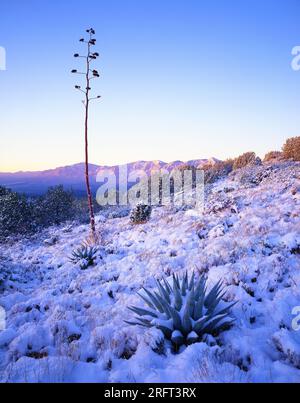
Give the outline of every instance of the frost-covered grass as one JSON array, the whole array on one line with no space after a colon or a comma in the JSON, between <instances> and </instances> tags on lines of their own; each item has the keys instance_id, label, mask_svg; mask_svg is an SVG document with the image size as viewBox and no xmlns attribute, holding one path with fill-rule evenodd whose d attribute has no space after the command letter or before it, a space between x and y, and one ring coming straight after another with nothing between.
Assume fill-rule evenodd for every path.
<instances>
[{"instance_id":1,"label":"frost-covered grass","mask_svg":"<svg viewBox=\"0 0 300 403\"><path fill-rule=\"evenodd\" d=\"M98 217L105 245L98 250L95 265L84 271L69 261L69 256L88 236L89 226L55 227L35 238L0 246L0 304L7 311L7 329L0 333L0 379L4 382L67 382L260 382L300 382L300 333L292 329L292 309L300 304L300 219L300 166L296 163L279 163L236 170L227 178L207 187L205 212L203 216L194 210L154 209L150 221L139 226L131 225L129 217L113 218ZM176 356L158 331L128 326L123 320L133 320L127 306L141 304L136 292L144 286L151 290L156 287L155 280L176 273L182 275L187 269L189 273L207 274L209 284L213 285L221 279L227 287L226 302L238 302L231 312L237 323L217 339L210 337L205 341L182 349Z\"/></svg>"}]
</instances>

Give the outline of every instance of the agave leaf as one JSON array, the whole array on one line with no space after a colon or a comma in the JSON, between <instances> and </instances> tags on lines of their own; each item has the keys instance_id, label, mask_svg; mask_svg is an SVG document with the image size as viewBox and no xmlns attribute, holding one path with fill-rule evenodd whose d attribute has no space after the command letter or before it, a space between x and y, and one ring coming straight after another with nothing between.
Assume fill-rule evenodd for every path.
<instances>
[{"instance_id":1,"label":"agave leaf","mask_svg":"<svg viewBox=\"0 0 300 403\"><path fill-rule=\"evenodd\" d=\"M195 300L198 301L201 296L205 293L206 281L205 277L203 275L199 280L196 286L195 291Z\"/></svg>"},{"instance_id":2,"label":"agave leaf","mask_svg":"<svg viewBox=\"0 0 300 403\"><path fill-rule=\"evenodd\" d=\"M137 293L140 298L151 308L155 310L156 309L154 305L143 295L141 293Z\"/></svg>"},{"instance_id":3,"label":"agave leaf","mask_svg":"<svg viewBox=\"0 0 300 403\"><path fill-rule=\"evenodd\" d=\"M190 314L190 305L191 304L187 303L184 312L182 322L184 334L187 335L191 332L192 328L192 322Z\"/></svg>"},{"instance_id":4,"label":"agave leaf","mask_svg":"<svg viewBox=\"0 0 300 403\"><path fill-rule=\"evenodd\" d=\"M181 290L182 296L186 296L186 292L188 287L188 274L186 271L186 274L182 282Z\"/></svg>"},{"instance_id":5,"label":"agave leaf","mask_svg":"<svg viewBox=\"0 0 300 403\"><path fill-rule=\"evenodd\" d=\"M150 322L149 324L143 323L134 322L128 321L123 321L126 323L133 326L139 326L149 328L153 327Z\"/></svg>"},{"instance_id":6,"label":"agave leaf","mask_svg":"<svg viewBox=\"0 0 300 403\"><path fill-rule=\"evenodd\" d=\"M193 285L191 290L190 291L189 299L190 311L190 316L193 317L195 308L195 292L194 285Z\"/></svg>"},{"instance_id":7,"label":"agave leaf","mask_svg":"<svg viewBox=\"0 0 300 403\"><path fill-rule=\"evenodd\" d=\"M163 309L165 314L167 315L168 319L171 318L170 309L170 305L156 292L155 291L155 296L161 305Z\"/></svg>"},{"instance_id":8,"label":"agave leaf","mask_svg":"<svg viewBox=\"0 0 300 403\"><path fill-rule=\"evenodd\" d=\"M223 293L213 301L212 302L208 307L207 305L208 314L212 314L215 310L226 294L226 292Z\"/></svg>"},{"instance_id":9,"label":"agave leaf","mask_svg":"<svg viewBox=\"0 0 300 403\"><path fill-rule=\"evenodd\" d=\"M178 289L180 289L180 283L178 277L178 275L177 277L174 273L173 275L173 289L175 284L174 283L176 283Z\"/></svg>"},{"instance_id":10,"label":"agave leaf","mask_svg":"<svg viewBox=\"0 0 300 403\"><path fill-rule=\"evenodd\" d=\"M200 300L195 304L193 316L192 316L195 321L197 321L201 318L203 317L203 306L204 308L203 297L202 300Z\"/></svg>"},{"instance_id":11,"label":"agave leaf","mask_svg":"<svg viewBox=\"0 0 300 403\"><path fill-rule=\"evenodd\" d=\"M135 320L137 320L140 325L146 326L150 328L151 327L153 327L152 323L149 320L141 318L135 318Z\"/></svg>"},{"instance_id":12,"label":"agave leaf","mask_svg":"<svg viewBox=\"0 0 300 403\"><path fill-rule=\"evenodd\" d=\"M158 318L158 316L154 313L150 311L141 308L135 307L129 307L128 309L136 314L140 316L150 316L154 318Z\"/></svg>"},{"instance_id":13,"label":"agave leaf","mask_svg":"<svg viewBox=\"0 0 300 403\"><path fill-rule=\"evenodd\" d=\"M185 339L181 332L179 331L174 331L171 337L171 341L178 347L181 347L184 343Z\"/></svg>"},{"instance_id":14,"label":"agave leaf","mask_svg":"<svg viewBox=\"0 0 300 403\"><path fill-rule=\"evenodd\" d=\"M188 286L189 291L192 291L192 288L196 287L195 286L195 272L193 272L190 282L189 287Z\"/></svg>"},{"instance_id":15,"label":"agave leaf","mask_svg":"<svg viewBox=\"0 0 300 403\"><path fill-rule=\"evenodd\" d=\"M189 313L185 313L182 320L183 324L183 330L185 335L189 334L191 332L192 328L192 322Z\"/></svg>"},{"instance_id":16,"label":"agave leaf","mask_svg":"<svg viewBox=\"0 0 300 403\"><path fill-rule=\"evenodd\" d=\"M236 305L237 305L238 302L235 302L233 303L227 307L218 312L215 313L216 316L225 314L229 314L231 309Z\"/></svg>"},{"instance_id":17,"label":"agave leaf","mask_svg":"<svg viewBox=\"0 0 300 403\"><path fill-rule=\"evenodd\" d=\"M207 296L205 300L205 305L206 307L210 306L213 302L218 296L223 287L221 281L219 281L212 289L208 295Z\"/></svg>"},{"instance_id":18,"label":"agave leaf","mask_svg":"<svg viewBox=\"0 0 300 403\"><path fill-rule=\"evenodd\" d=\"M160 313L164 313L164 310L160 303L157 299L151 292L144 288L143 289L146 293L150 299L153 303Z\"/></svg>"},{"instance_id":19,"label":"agave leaf","mask_svg":"<svg viewBox=\"0 0 300 403\"><path fill-rule=\"evenodd\" d=\"M191 332L187 337L187 344L190 345L196 343L199 339L198 333L197 335L195 332Z\"/></svg>"},{"instance_id":20,"label":"agave leaf","mask_svg":"<svg viewBox=\"0 0 300 403\"><path fill-rule=\"evenodd\" d=\"M172 289L168 281L164 278L163 279L165 286L165 288L167 291L169 295L170 296L172 292Z\"/></svg>"},{"instance_id":21,"label":"agave leaf","mask_svg":"<svg viewBox=\"0 0 300 403\"><path fill-rule=\"evenodd\" d=\"M197 321L196 324L195 323L193 329L199 336L202 332L202 330L205 325L209 319L209 317L208 316L204 316L204 317Z\"/></svg>"},{"instance_id":22,"label":"agave leaf","mask_svg":"<svg viewBox=\"0 0 300 403\"><path fill-rule=\"evenodd\" d=\"M170 339L172 334L172 332L169 328L162 326L157 326L157 329L161 330L167 339Z\"/></svg>"},{"instance_id":23,"label":"agave leaf","mask_svg":"<svg viewBox=\"0 0 300 403\"><path fill-rule=\"evenodd\" d=\"M207 333L210 334L217 328L217 326L219 323L220 322L228 316L227 314L223 314L216 317L214 317L210 320L208 322L202 330L202 332L201 330L202 335Z\"/></svg>"},{"instance_id":24,"label":"agave leaf","mask_svg":"<svg viewBox=\"0 0 300 403\"><path fill-rule=\"evenodd\" d=\"M164 325L163 325L159 323L155 323L155 319L151 324L152 324L152 327L156 327L157 329L161 330L167 339L170 340L172 335L173 330Z\"/></svg>"},{"instance_id":25,"label":"agave leaf","mask_svg":"<svg viewBox=\"0 0 300 403\"><path fill-rule=\"evenodd\" d=\"M183 301L182 302L182 297L180 291L180 290L176 281L177 280L174 280L173 289L175 300L175 309L178 311L180 311L182 307Z\"/></svg>"},{"instance_id":26,"label":"agave leaf","mask_svg":"<svg viewBox=\"0 0 300 403\"><path fill-rule=\"evenodd\" d=\"M171 303L171 301L170 296L166 290L161 284L159 280L157 280L157 282L158 288L162 298L169 304Z\"/></svg>"},{"instance_id":27,"label":"agave leaf","mask_svg":"<svg viewBox=\"0 0 300 403\"><path fill-rule=\"evenodd\" d=\"M186 299L185 309L184 312L189 312L190 317L194 317L193 316L195 305L195 301L194 294L195 296L194 289L193 287L190 293L189 291L189 293Z\"/></svg>"},{"instance_id":28,"label":"agave leaf","mask_svg":"<svg viewBox=\"0 0 300 403\"><path fill-rule=\"evenodd\" d=\"M183 326L180 315L179 315L178 311L171 306L170 307L170 311L171 317L173 321L173 327L178 330L183 331Z\"/></svg>"},{"instance_id":29,"label":"agave leaf","mask_svg":"<svg viewBox=\"0 0 300 403\"><path fill-rule=\"evenodd\" d=\"M236 319L233 319L226 321L218 325L214 328L214 333L218 335L220 333L225 330L230 329L236 321L234 320Z\"/></svg>"}]
</instances>

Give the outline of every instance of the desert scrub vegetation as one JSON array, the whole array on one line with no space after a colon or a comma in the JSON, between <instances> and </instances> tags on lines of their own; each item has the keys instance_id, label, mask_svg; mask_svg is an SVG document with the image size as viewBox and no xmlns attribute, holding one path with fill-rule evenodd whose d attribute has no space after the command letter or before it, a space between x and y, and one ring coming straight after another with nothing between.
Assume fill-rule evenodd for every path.
<instances>
[{"instance_id":1,"label":"desert scrub vegetation","mask_svg":"<svg viewBox=\"0 0 300 403\"><path fill-rule=\"evenodd\" d=\"M291 159L295 161L300 161L300 136L296 137L294 137L287 140L283 147L283 155L285 159Z\"/></svg>"},{"instance_id":2,"label":"desert scrub vegetation","mask_svg":"<svg viewBox=\"0 0 300 403\"><path fill-rule=\"evenodd\" d=\"M85 223L89 221L87 210L87 202L83 199L77 199L71 191L67 191L61 186L51 188L42 196L36 198L32 198L12 191L4 187L0 187L0 241L3 242L11 237L18 236L32 236L40 231L53 225L59 225L69 221L76 221L80 223ZM100 206L96 211L100 211Z\"/></svg>"},{"instance_id":3,"label":"desert scrub vegetation","mask_svg":"<svg viewBox=\"0 0 300 403\"><path fill-rule=\"evenodd\" d=\"M223 331L230 328L234 324L234 319L230 317L231 308L236 304L228 304L222 301L225 295L223 284L219 282L207 293L207 281L203 275L196 283L194 273L190 280L187 272L181 281L178 276L173 275L173 286L164 278L162 282L157 279L157 291L151 292L143 287L144 294L138 293L139 297L145 302L148 308L134 307L136 306L129 307L130 311L137 315L134 320L125 322L131 325L159 329L163 333L165 338L171 342L176 352L182 345L189 345L203 341L206 335L211 335L216 337Z\"/></svg>"},{"instance_id":4,"label":"desert scrub vegetation","mask_svg":"<svg viewBox=\"0 0 300 403\"><path fill-rule=\"evenodd\" d=\"M64 190L63 186L56 186L48 189L47 193L43 196L39 197L33 204L33 213L35 222L37 226L44 227L48 227L52 225L58 225L66 221L71 220L75 215L75 198L72 192Z\"/></svg>"},{"instance_id":5,"label":"desert scrub vegetation","mask_svg":"<svg viewBox=\"0 0 300 403\"><path fill-rule=\"evenodd\" d=\"M254 152L247 152L235 159L233 165L233 170L241 169L250 165L259 165L261 164L261 160L256 155Z\"/></svg>"},{"instance_id":6,"label":"desert scrub vegetation","mask_svg":"<svg viewBox=\"0 0 300 403\"><path fill-rule=\"evenodd\" d=\"M130 220L132 224L141 224L145 223L150 220L152 209L150 205L140 204L139 204L133 208L130 215Z\"/></svg>"},{"instance_id":7,"label":"desert scrub vegetation","mask_svg":"<svg viewBox=\"0 0 300 403\"><path fill-rule=\"evenodd\" d=\"M213 164L208 164L204 165L203 169L204 171L205 184L209 184L213 183L222 178L225 177L231 173L233 169L234 160L230 159L227 159L229 160L217 162Z\"/></svg>"},{"instance_id":8,"label":"desert scrub vegetation","mask_svg":"<svg viewBox=\"0 0 300 403\"><path fill-rule=\"evenodd\" d=\"M32 207L32 203L29 202L26 197L3 187L0 187L0 240L16 234L24 234L32 232L34 228L34 224Z\"/></svg>"},{"instance_id":9,"label":"desert scrub vegetation","mask_svg":"<svg viewBox=\"0 0 300 403\"><path fill-rule=\"evenodd\" d=\"M264 162L274 162L283 160L284 157L282 152L278 151L272 151L268 153L267 153L264 158Z\"/></svg>"}]
</instances>

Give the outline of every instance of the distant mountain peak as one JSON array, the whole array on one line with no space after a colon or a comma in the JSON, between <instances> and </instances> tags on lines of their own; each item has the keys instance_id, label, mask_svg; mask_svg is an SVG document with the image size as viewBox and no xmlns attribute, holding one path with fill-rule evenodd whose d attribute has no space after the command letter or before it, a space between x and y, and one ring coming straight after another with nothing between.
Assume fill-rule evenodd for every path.
<instances>
[{"instance_id":1,"label":"distant mountain peak","mask_svg":"<svg viewBox=\"0 0 300 403\"><path fill-rule=\"evenodd\" d=\"M74 164L41 171L22 171L15 173L0 173L0 185L8 187L21 193L36 195L43 193L51 186L62 185L66 188L82 193L85 192L85 180L84 175L85 163L82 162ZM168 163L159 160L149 161L138 161L127 164L129 173L135 170L143 170L149 175L154 171L161 169L165 169L169 171L187 164L199 168L208 162L215 163L219 161L214 158L206 159L192 160L187 162L179 161L175 161ZM97 189L96 177L99 172L110 170L117 172L118 166L102 166L90 163L89 166L92 188Z\"/></svg>"}]
</instances>

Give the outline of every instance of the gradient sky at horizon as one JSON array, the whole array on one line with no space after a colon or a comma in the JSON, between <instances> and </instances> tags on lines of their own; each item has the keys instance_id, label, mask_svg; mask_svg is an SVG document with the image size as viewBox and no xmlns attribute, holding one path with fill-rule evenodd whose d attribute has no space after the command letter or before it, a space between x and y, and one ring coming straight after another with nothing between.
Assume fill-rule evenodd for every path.
<instances>
[{"instance_id":1,"label":"gradient sky at horizon","mask_svg":"<svg viewBox=\"0 0 300 403\"><path fill-rule=\"evenodd\" d=\"M292 48L300 43L300 0L92 0L88 2L75 0L0 0L0 46L5 47L7 54L7 70L0 73L0 171L37 170L57 167L83 161L83 111L80 94L73 90L77 77L70 74L70 69L80 67L72 55L81 48L78 40L86 28L93 26L97 32L98 50L102 57L97 62L102 78L94 83L96 93L102 94L102 100L92 107L90 131L90 161L97 164L116 164L139 160L188 160L213 156L222 159L236 156L251 149L261 155L268 151L280 148L286 138L300 135L300 72L291 70Z\"/></svg>"}]
</instances>

